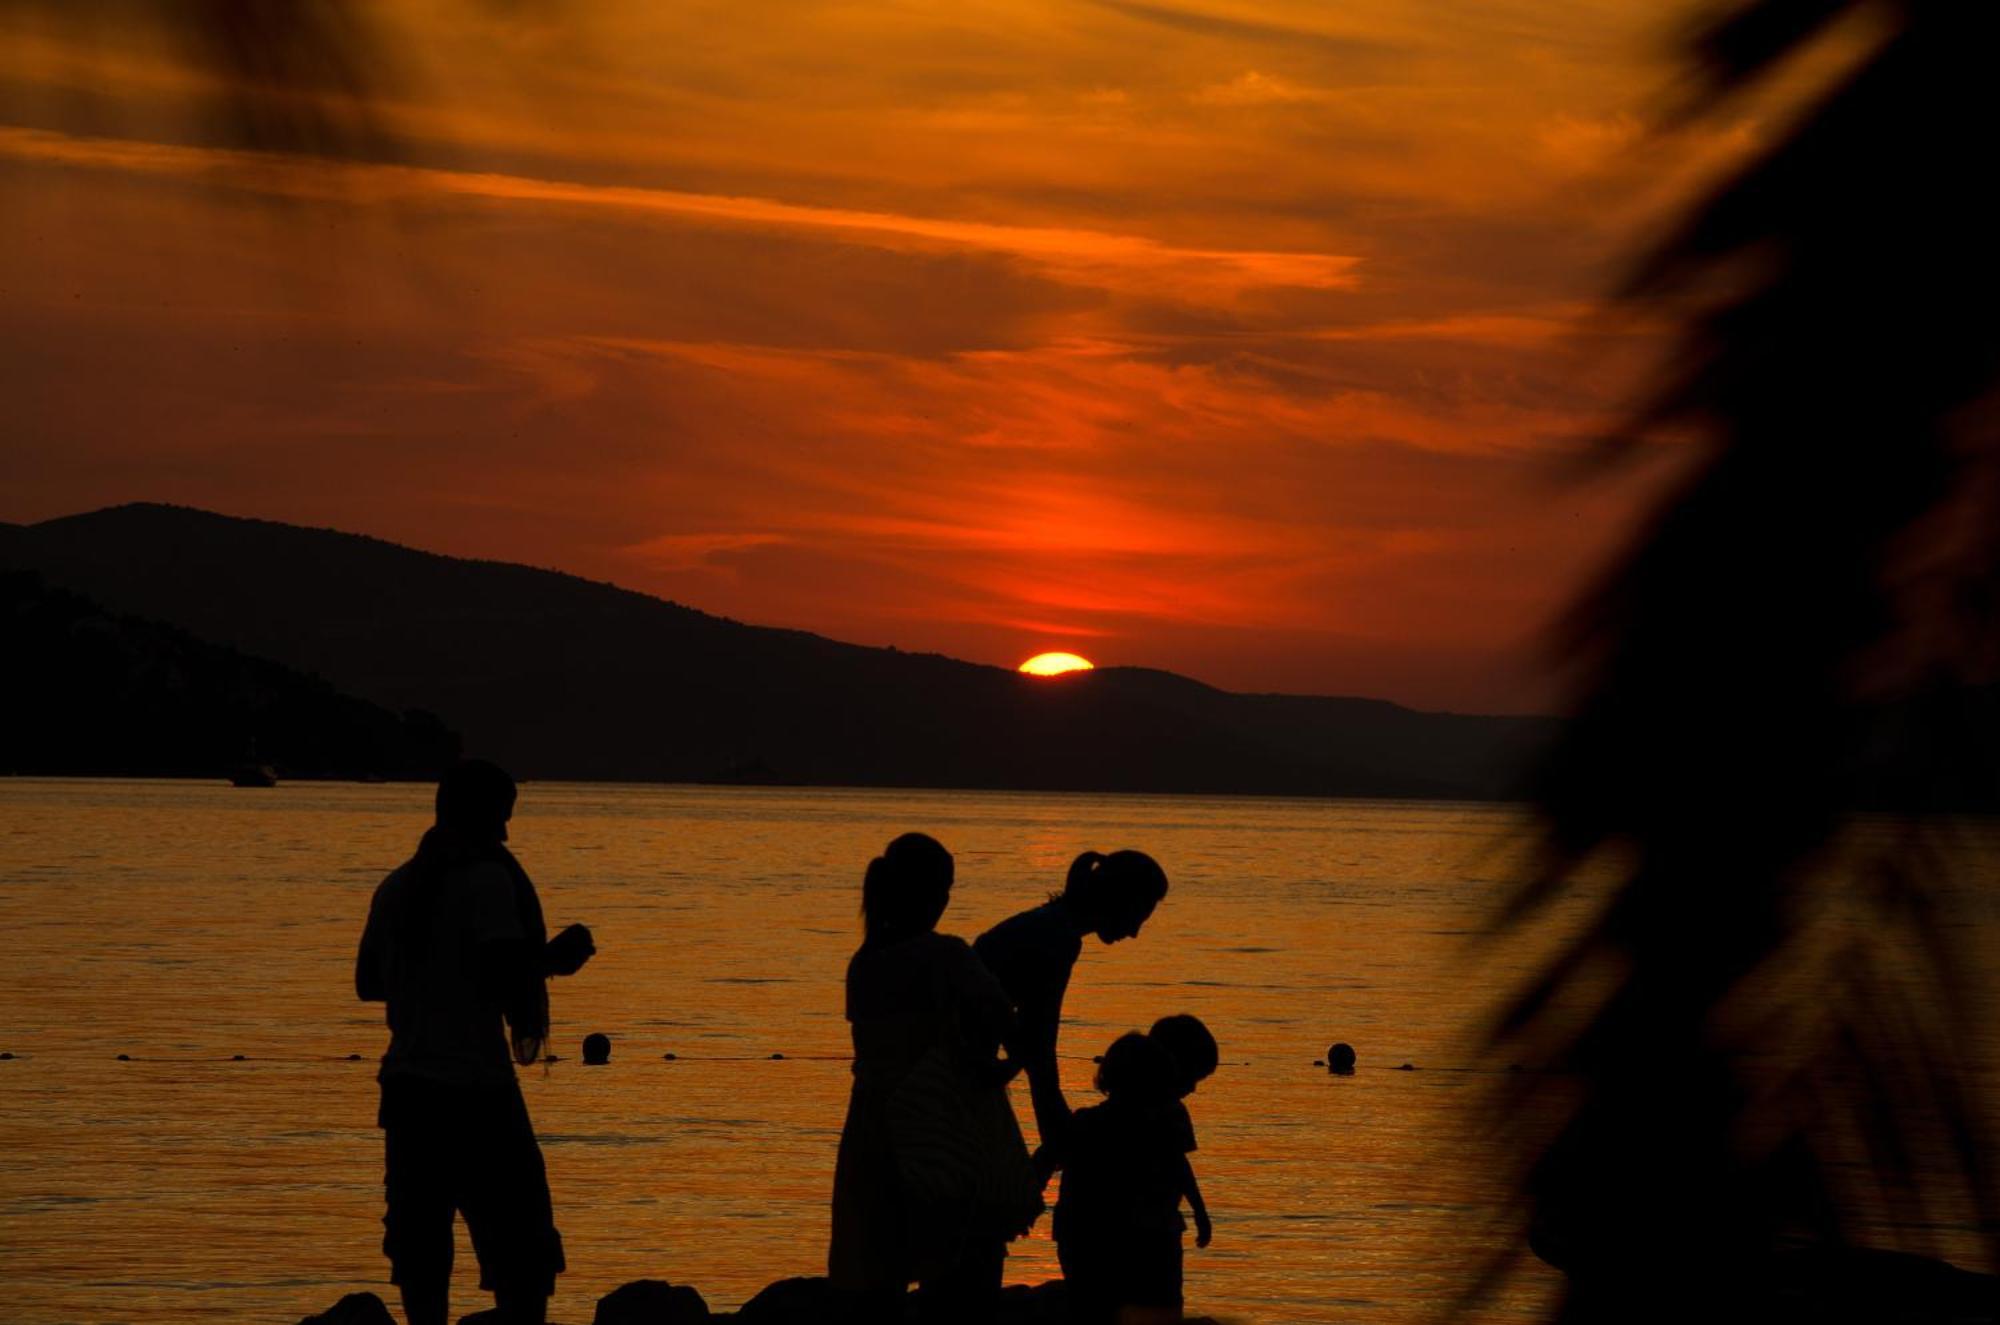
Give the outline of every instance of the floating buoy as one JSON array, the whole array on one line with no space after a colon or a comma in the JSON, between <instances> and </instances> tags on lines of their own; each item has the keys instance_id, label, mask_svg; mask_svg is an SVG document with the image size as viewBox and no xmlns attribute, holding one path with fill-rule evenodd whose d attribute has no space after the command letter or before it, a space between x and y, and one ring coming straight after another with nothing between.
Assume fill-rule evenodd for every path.
<instances>
[{"instance_id":1,"label":"floating buoy","mask_svg":"<svg viewBox=\"0 0 2000 1325\"><path fill-rule=\"evenodd\" d=\"M784 1060L786 1056L781 1052L775 1052L770 1055L771 1060Z\"/></svg>"},{"instance_id":2,"label":"floating buoy","mask_svg":"<svg viewBox=\"0 0 2000 1325\"><path fill-rule=\"evenodd\" d=\"M609 1062L611 1051L611 1040L605 1033L597 1032L586 1036L583 1042L583 1062L587 1065L605 1065Z\"/></svg>"},{"instance_id":3,"label":"floating buoy","mask_svg":"<svg viewBox=\"0 0 2000 1325\"><path fill-rule=\"evenodd\" d=\"M0 1052L0 1060L11 1060L15 1059L16 1055L10 1051L8 1052Z\"/></svg>"},{"instance_id":4,"label":"floating buoy","mask_svg":"<svg viewBox=\"0 0 2000 1325\"><path fill-rule=\"evenodd\" d=\"M126 1062L132 1061L130 1055L125 1053L121 1053L116 1056L117 1061Z\"/></svg>"},{"instance_id":5,"label":"floating buoy","mask_svg":"<svg viewBox=\"0 0 2000 1325\"><path fill-rule=\"evenodd\" d=\"M360 1053L351 1053L346 1056L346 1061L361 1061L363 1057Z\"/></svg>"},{"instance_id":6,"label":"floating buoy","mask_svg":"<svg viewBox=\"0 0 2000 1325\"><path fill-rule=\"evenodd\" d=\"M561 1061L560 1056L553 1054L547 1054L543 1060L545 1064L552 1064Z\"/></svg>"},{"instance_id":7,"label":"floating buoy","mask_svg":"<svg viewBox=\"0 0 2000 1325\"><path fill-rule=\"evenodd\" d=\"M239 1053L232 1056L232 1061L247 1061L246 1055Z\"/></svg>"},{"instance_id":8,"label":"floating buoy","mask_svg":"<svg viewBox=\"0 0 2000 1325\"><path fill-rule=\"evenodd\" d=\"M1344 1042L1336 1042L1329 1047L1325 1061L1325 1065L1330 1072L1342 1075L1352 1075L1355 1069L1357 1056L1352 1046Z\"/></svg>"},{"instance_id":9,"label":"floating buoy","mask_svg":"<svg viewBox=\"0 0 2000 1325\"><path fill-rule=\"evenodd\" d=\"M667 1052L662 1055L663 1061L677 1061L678 1055L673 1052Z\"/></svg>"},{"instance_id":10,"label":"floating buoy","mask_svg":"<svg viewBox=\"0 0 2000 1325\"><path fill-rule=\"evenodd\" d=\"M1399 1071L1410 1072L1417 1070L1413 1063L1405 1062L1395 1069Z\"/></svg>"}]
</instances>

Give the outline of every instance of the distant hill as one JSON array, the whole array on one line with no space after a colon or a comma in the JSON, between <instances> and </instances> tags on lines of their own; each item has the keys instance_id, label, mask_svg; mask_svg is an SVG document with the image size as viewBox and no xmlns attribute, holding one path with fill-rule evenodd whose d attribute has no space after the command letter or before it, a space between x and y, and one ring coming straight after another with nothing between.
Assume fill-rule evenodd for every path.
<instances>
[{"instance_id":1,"label":"distant hill","mask_svg":"<svg viewBox=\"0 0 2000 1325\"><path fill-rule=\"evenodd\" d=\"M614 586L528 566L436 556L367 537L141 503L0 531L0 564L30 568L123 614L170 623L199 638L307 672L385 709L434 711L465 734L467 746L531 777L841 785L1481 798L1504 796L1549 729L1544 720L1421 713L1379 700L1232 694L1163 671L1111 668L1046 681L939 656L844 644L804 632L749 626Z\"/></svg>"},{"instance_id":2,"label":"distant hill","mask_svg":"<svg viewBox=\"0 0 2000 1325\"><path fill-rule=\"evenodd\" d=\"M0 571L0 621L6 622L7 646L0 654L0 773L222 777L254 758L277 769L281 777L430 777L455 756L459 739L430 714L415 711L400 716L284 666L199 640L173 627L108 612L84 596L45 585L34 571Z\"/></svg>"}]
</instances>

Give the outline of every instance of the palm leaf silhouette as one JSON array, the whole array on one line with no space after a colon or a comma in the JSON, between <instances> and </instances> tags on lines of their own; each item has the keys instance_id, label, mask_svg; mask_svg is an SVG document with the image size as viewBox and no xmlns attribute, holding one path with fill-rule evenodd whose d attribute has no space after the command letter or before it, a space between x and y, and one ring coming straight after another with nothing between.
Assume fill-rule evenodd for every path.
<instances>
[{"instance_id":1,"label":"palm leaf silhouette","mask_svg":"<svg viewBox=\"0 0 2000 1325\"><path fill-rule=\"evenodd\" d=\"M385 159L395 155L393 139L382 123L380 102L403 84L397 43L382 31L367 7L344 0L89 0L0 0L0 12L95 43L108 33L139 32L163 37L203 82L188 98L219 142L230 147L338 159Z\"/></svg>"},{"instance_id":2,"label":"palm leaf silhouette","mask_svg":"<svg viewBox=\"0 0 2000 1325\"><path fill-rule=\"evenodd\" d=\"M1997 120L1991 78L2000 6L1920 0L1740 0L1710 11L1685 39L1690 121L1714 115L1830 39L1859 53L1765 152L1703 200L1635 269L1619 300L1678 320L1675 348L1605 453L1626 454L1669 436L1697 449L1690 475L1559 628L1559 654L1575 671L1575 704L1538 787L1544 852L1497 928L1537 921L1586 868L1615 873L1608 902L1491 1025L1495 1045L1546 1070L1513 1078L1497 1103L1500 1137L1527 1204L1533 1248L1568 1273L1562 1320L1991 1319L2000 1295L1939 1263L1855 1249L1993 1259L1996 1206L1970 1063L1975 1000L1955 909L1965 899L1964 856L1953 821L1925 809L1989 803L1996 543L1995 403L2000 214L1987 185Z\"/></svg>"}]
</instances>

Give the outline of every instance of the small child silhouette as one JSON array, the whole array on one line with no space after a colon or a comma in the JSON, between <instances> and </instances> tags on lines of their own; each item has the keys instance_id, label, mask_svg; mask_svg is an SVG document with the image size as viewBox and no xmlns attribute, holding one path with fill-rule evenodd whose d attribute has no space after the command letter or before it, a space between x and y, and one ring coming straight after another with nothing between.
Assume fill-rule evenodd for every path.
<instances>
[{"instance_id":1,"label":"small child silhouette","mask_svg":"<svg viewBox=\"0 0 2000 1325\"><path fill-rule=\"evenodd\" d=\"M1088 1323L1151 1318L1179 1321L1182 1305L1182 1202L1185 1198L1195 1217L1198 1248L1209 1245L1213 1229L1187 1154L1196 1148L1192 1124L1181 1098L1213 1067L1202 1068L1198 1047L1201 1039L1214 1043L1197 1020L1186 1018L1200 1033L1191 1037L1183 1025L1158 1038L1133 1032L1120 1037L1106 1051L1096 1079L1106 1101L1075 1111L1064 1136L1064 1170L1053 1230L1075 1320ZM1195 1046L1196 1052L1182 1063L1169 1045Z\"/></svg>"}]
</instances>

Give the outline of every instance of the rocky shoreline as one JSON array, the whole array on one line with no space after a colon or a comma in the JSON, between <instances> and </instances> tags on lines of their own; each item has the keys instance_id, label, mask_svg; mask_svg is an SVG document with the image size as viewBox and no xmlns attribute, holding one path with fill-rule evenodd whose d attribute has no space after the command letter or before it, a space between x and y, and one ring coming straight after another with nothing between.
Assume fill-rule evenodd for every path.
<instances>
[{"instance_id":1,"label":"rocky shoreline","mask_svg":"<svg viewBox=\"0 0 2000 1325\"><path fill-rule=\"evenodd\" d=\"M649 1278L628 1283L598 1299L592 1325L697 1325L701 1322L737 1321L739 1325L827 1325L835 1321L849 1321L825 1278L800 1277L778 1280L757 1293L736 1312L713 1312L694 1287ZM1056 1279L1036 1286L1012 1285L1002 1289L995 1325L1062 1325L1068 1317L1064 1283ZM324 1313L304 1318L298 1325L398 1325L380 1296L367 1292L348 1295ZM483 1311L461 1318L461 1325L482 1325L492 1317ZM1209 1317L1188 1318L1190 1325L1209 1321ZM914 1308L904 1318L914 1317Z\"/></svg>"}]
</instances>

